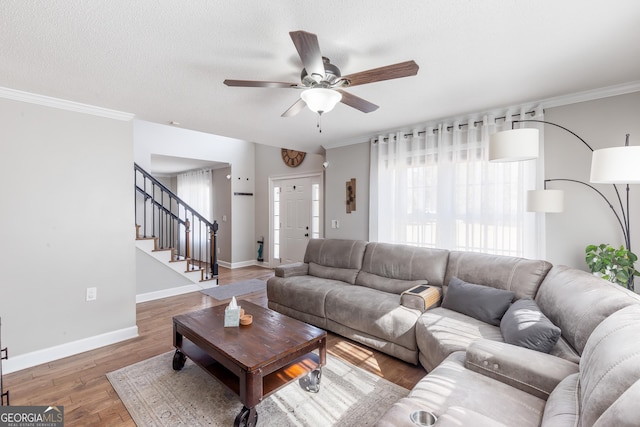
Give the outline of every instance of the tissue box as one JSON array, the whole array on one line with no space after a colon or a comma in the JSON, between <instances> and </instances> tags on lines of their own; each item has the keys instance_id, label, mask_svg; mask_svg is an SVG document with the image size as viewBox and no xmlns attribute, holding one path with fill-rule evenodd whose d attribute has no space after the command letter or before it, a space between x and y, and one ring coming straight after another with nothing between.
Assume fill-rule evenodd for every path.
<instances>
[{"instance_id":1,"label":"tissue box","mask_svg":"<svg viewBox=\"0 0 640 427\"><path fill-rule=\"evenodd\" d=\"M227 306L225 309L224 327L238 327L240 323L240 312L241 308L239 306L236 308L231 308Z\"/></svg>"}]
</instances>

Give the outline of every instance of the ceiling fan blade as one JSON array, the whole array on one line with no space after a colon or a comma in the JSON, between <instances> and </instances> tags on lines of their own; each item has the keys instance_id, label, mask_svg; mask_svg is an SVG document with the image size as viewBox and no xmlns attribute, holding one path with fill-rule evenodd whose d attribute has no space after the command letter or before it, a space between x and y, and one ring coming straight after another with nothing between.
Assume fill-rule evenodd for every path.
<instances>
[{"instance_id":1,"label":"ceiling fan blade","mask_svg":"<svg viewBox=\"0 0 640 427\"><path fill-rule=\"evenodd\" d=\"M296 48L308 75L311 76L317 75L316 82L325 78L325 71L317 37L315 34L303 31L294 31L289 33L292 40Z\"/></svg>"},{"instance_id":2,"label":"ceiling fan blade","mask_svg":"<svg viewBox=\"0 0 640 427\"><path fill-rule=\"evenodd\" d=\"M360 72L341 77L341 78L350 81L349 86L353 86L375 82L386 80L406 77L416 75L420 67L412 60L404 62Z\"/></svg>"},{"instance_id":3,"label":"ceiling fan blade","mask_svg":"<svg viewBox=\"0 0 640 427\"><path fill-rule=\"evenodd\" d=\"M347 92L342 90L336 90L343 95L342 96L341 102L362 112L367 113L377 110L379 106Z\"/></svg>"},{"instance_id":4,"label":"ceiling fan blade","mask_svg":"<svg viewBox=\"0 0 640 427\"><path fill-rule=\"evenodd\" d=\"M279 88L297 88L298 84L294 83L263 81L239 80L233 80L227 79L223 81L226 86L241 87L256 87Z\"/></svg>"},{"instance_id":5,"label":"ceiling fan blade","mask_svg":"<svg viewBox=\"0 0 640 427\"><path fill-rule=\"evenodd\" d=\"M282 114L281 117L291 117L296 115L306 107L306 105L305 101L301 98L300 97L297 101Z\"/></svg>"}]
</instances>

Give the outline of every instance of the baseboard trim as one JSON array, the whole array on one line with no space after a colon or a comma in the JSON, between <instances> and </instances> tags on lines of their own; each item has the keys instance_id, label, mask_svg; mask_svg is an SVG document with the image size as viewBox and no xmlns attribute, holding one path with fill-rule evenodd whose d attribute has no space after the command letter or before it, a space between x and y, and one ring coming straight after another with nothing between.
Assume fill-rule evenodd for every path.
<instances>
[{"instance_id":1,"label":"baseboard trim","mask_svg":"<svg viewBox=\"0 0 640 427\"><path fill-rule=\"evenodd\" d=\"M248 261L244 261L230 264L225 262L224 264L219 262L219 265L230 269L241 268L251 266L256 266L264 268L270 268L268 264L268 262L260 262L256 260L250 260Z\"/></svg>"},{"instance_id":2,"label":"baseboard trim","mask_svg":"<svg viewBox=\"0 0 640 427\"><path fill-rule=\"evenodd\" d=\"M29 368L56 360L127 340L138 337L138 326L131 327L122 329L67 343L52 347L16 356L12 356L8 359L3 361L3 373L6 374Z\"/></svg>"},{"instance_id":3,"label":"baseboard trim","mask_svg":"<svg viewBox=\"0 0 640 427\"><path fill-rule=\"evenodd\" d=\"M194 284L192 285L188 285L172 288L157 291L141 294L136 295L136 303L140 303L170 297L202 290L202 289L210 287L214 287L216 285L208 286L205 285L201 286Z\"/></svg>"}]
</instances>

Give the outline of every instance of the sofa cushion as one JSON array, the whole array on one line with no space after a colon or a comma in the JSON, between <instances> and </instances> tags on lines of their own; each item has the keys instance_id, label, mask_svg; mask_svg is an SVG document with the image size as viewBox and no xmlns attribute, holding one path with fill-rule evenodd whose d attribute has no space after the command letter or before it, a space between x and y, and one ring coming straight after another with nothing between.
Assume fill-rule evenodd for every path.
<instances>
[{"instance_id":1,"label":"sofa cushion","mask_svg":"<svg viewBox=\"0 0 640 427\"><path fill-rule=\"evenodd\" d=\"M379 276L362 271L360 271L357 276L355 283L357 285L363 286L389 293L400 294L405 291L418 285L423 285L427 284L427 280L418 280L414 281L395 279Z\"/></svg>"},{"instance_id":2,"label":"sofa cushion","mask_svg":"<svg viewBox=\"0 0 640 427\"><path fill-rule=\"evenodd\" d=\"M343 281L349 284L354 284L359 271L355 269L338 268L334 267L329 267L314 263L315 262L309 262L309 275L321 278Z\"/></svg>"},{"instance_id":3,"label":"sofa cushion","mask_svg":"<svg viewBox=\"0 0 640 427\"><path fill-rule=\"evenodd\" d=\"M443 249L435 249L396 244L369 242L366 247L361 271L356 280L357 285L365 286L387 292L399 294L417 284L428 283L433 286L442 286L448 259L448 251Z\"/></svg>"},{"instance_id":4,"label":"sofa cushion","mask_svg":"<svg viewBox=\"0 0 640 427\"><path fill-rule=\"evenodd\" d=\"M449 261L444 282L444 290L445 296L447 291L446 286L454 276L462 280L473 283L513 291L518 299L525 297L534 298L541 283L552 266L546 261L472 252L452 251L449 255Z\"/></svg>"},{"instance_id":5,"label":"sofa cushion","mask_svg":"<svg viewBox=\"0 0 640 427\"><path fill-rule=\"evenodd\" d=\"M541 427L575 427L578 423L578 416L579 410L578 406L579 396L579 391L578 382L579 374L575 373L568 376L558 384L548 397L542 421Z\"/></svg>"},{"instance_id":6,"label":"sofa cushion","mask_svg":"<svg viewBox=\"0 0 640 427\"><path fill-rule=\"evenodd\" d=\"M326 317L325 308L325 300L328 293L333 289L343 287L353 287L345 282L321 278L307 275L284 278L273 276L267 282L267 295L268 301L322 318Z\"/></svg>"},{"instance_id":7,"label":"sofa cushion","mask_svg":"<svg viewBox=\"0 0 640 427\"><path fill-rule=\"evenodd\" d=\"M617 311L599 324L588 339L580 363L580 424L585 426L598 425L616 426L637 425L639 419L638 404L640 400L640 338L640 305L633 305Z\"/></svg>"},{"instance_id":8,"label":"sofa cushion","mask_svg":"<svg viewBox=\"0 0 640 427\"><path fill-rule=\"evenodd\" d=\"M411 350L416 350L415 324L422 311L405 307L400 304L400 295L383 292L374 289L358 286L349 286L347 287L336 287L329 292L326 297L325 310L327 319L365 333L403 346Z\"/></svg>"},{"instance_id":9,"label":"sofa cushion","mask_svg":"<svg viewBox=\"0 0 640 427\"><path fill-rule=\"evenodd\" d=\"M503 338L499 327L491 325L466 315L441 307L428 310L421 315L416 324L416 338L418 347L420 351L420 362L427 371L431 371L450 354L456 351L466 350L470 343L482 338L502 342Z\"/></svg>"},{"instance_id":10,"label":"sofa cushion","mask_svg":"<svg viewBox=\"0 0 640 427\"><path fill-rule=\"evenodd\" d=\"M578 354L582 354L585 345L589 337L597 325L610 315L622 308L632 304L640 304L640 296L622 287L583 271L564 266L554 266L543 282L535 299L542 312L548 317L550 321L561 329L563 338L575 349Z\"/></svg>"},{"instance_id":11,"label":"sofa cushion","mask_svg":"<svg viewBox=\"0 0 640 427\"><path fill-rule=\"evenodd\" d=\"M505 313L500 323L500 328L505 342L511 344L549 354L556 344L561 334L561 330L550 321L540 310L535 301L528 298L523 298L513 303Z\"/></svg>"},{"instance_id":12,"label":"sofa cushion","mask_svg":"<svg viewBox=\"0 0 640 427\"><path fill-rule=\"evenodd\" d=\"M308 243L305 253L304 262L309 264L309 274L318 277L335 280L340 280L354 285L356 276L361 268L366 242L361 240L329 239L311 239Z\"/></svg>"},{"instance_id":13,"label":"sofa cushion","mask_svg":"<svg viewBox=\"0 0 640 427\"><path fill-rule=\"evenodd\" d=\"M360 270L362 267L363 256L367 242L360 240L332 239L310 239L305 252L304 262L308 263L313 262L320 265L338 268L344 268Z\"/></svg>"},{"instance_id":14,"label":"sofa cushion","mask_svg":"<svg viewBox=\"0 0 640 427\"><path fill-rule=\"evenodd\" d=\"M452 354L431 372L418 382L408 397L400 400L385 413L377 426L411 426L410 413L418 409L433 412L437 417L441 417L452 407L461 407L478 413L495 421L495 425L502 425L523 427L530 426L539 427L545 403L544 400L483 375L464 368L465 352L457 352Z\"/></svg>"},{"instance_id":15,"label":"sofa cushion","mask_svg":"<svg viewBox=\"0 0 640 427\"><path fill-rule=\"evenodd\" d=\"M509 307L515 295L513 292L486 286L466 282L456 277L452 277L442 303L442 307L459 312L483 321L492 325L499 326L503 315Z\"/></svg>"}]
</instances>

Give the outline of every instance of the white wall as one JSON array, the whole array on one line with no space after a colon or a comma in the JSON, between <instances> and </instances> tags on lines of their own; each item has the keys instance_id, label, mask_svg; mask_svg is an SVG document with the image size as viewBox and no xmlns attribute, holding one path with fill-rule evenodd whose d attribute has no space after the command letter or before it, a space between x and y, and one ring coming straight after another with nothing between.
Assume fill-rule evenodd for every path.
<instances>
[{"instance_id":1,"label":"white wall","mask_svg":"<svg viewBox=\"0 0 640 427\"><path fill-rule=\"evenodd\" d=\"M178 157L191 158L227 163L231 165L231 181L232 193L255 193L255 144L250 142L188 130L176 127L135 120L133 125L134 133L134 161L145 170L150 170L151 155L155 154ZM230 263L241 265L254 259L253 252L255 234L254 230L255 196L236 196L232 195L231 206L231 214L233 218L230 230L219 218L215 218L220 225L218 236L231 236Z\"/></svg>"},{"instance_id":2,"label":"white wall","mask_svg":"<svg viewBox=\"0 0 640 427\"><path fill-rule=\"evenodd\" d=\"M369 185L370 145L368 141L359 144L330 149L326 153L326 158L329 164L325 173L325 237L330 238L339 238L369 240ZM352 178L356 178L356 211L346 214L346 183ZM332 229L332 220L338 220L340 229Z\"/></svg>"},{"instance_id":3,"label":"white wall","mask_svg":"<svg viewBox=\"0 0 640 427\"><path fill-rule=\"evenodd\" d=\"M59 346L107 334L137 335L135 297L135 258L133 212L133 147L131 122L0 98L0 115L2 122L0 165L0 180L3 184L0 218L0 240L3 246L0 268L0 314L2 318L2 344L10 349L11 359L3 364L18 364L29 354L55 358L65 354ZM86 287L97 287L97 301L85 302ZM52 351L53 346L62 353Z\"/></svg>"}]
</instances>

